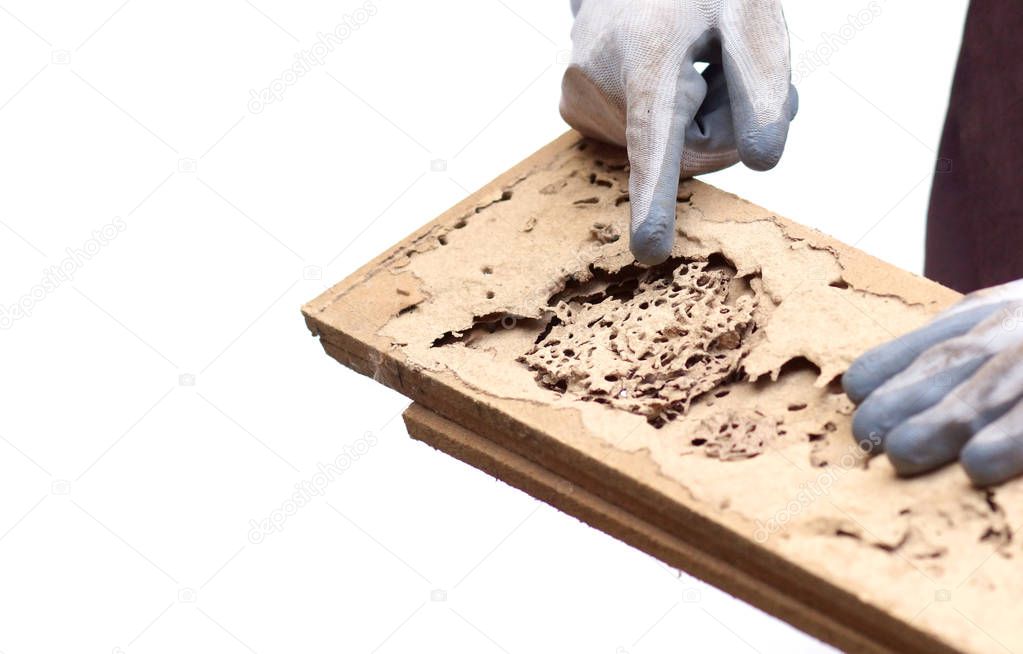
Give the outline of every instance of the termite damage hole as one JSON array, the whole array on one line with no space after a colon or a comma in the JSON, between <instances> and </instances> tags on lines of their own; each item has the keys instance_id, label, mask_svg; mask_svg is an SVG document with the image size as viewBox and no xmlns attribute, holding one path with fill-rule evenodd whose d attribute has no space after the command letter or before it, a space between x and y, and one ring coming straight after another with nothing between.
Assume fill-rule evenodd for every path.
<instances>
[{"instance_id":1,"label":"termite damage hole","mask_svg":"<svg viewBox=\"0 0 1023 654\"><path fill-rule=\"evenodd\" d=\"M737 277L734 269L720 256L705 261L674 259L654 268L629 267L613 275L596 271L594 280L565 289L550 300L553 316L533 348L519 359L535 371L537 384L580 400L598 402L645 416L657 428L685 413L694 399L736 378L756 328L753 315L757 300L747 278Z\"/></svg>"}]
</instances>

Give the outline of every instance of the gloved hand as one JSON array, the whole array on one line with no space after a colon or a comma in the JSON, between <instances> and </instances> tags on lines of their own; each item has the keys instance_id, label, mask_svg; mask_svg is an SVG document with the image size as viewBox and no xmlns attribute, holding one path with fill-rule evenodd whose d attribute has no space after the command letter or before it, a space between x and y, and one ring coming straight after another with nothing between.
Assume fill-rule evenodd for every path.
<instances>
[{"instance_id":1,"label":"gloved hand","mask_svg":"<svg viewBox=\"0 0 1023 654\"><path fill-rule=\"evenodd\" d=\"M797 110L797 96L791 80L788 34L779 0L572 0L576 18L572 31L573 55L562 82L561 113L566 122L585 135L628 148L630 162L631 250L640 263L657 264L669 257L674 238L675 210L679 177L720 170L741 160L754 171L773 168L782 155L790 122ZM710 63L701 76L693 66L700 61Z\"/></svg>"},{"instance_id":2,"label":"gloved hand","mask_svg":"<svg viewBox=\"0 0 1023 654\"><path fill-rule=\"evenodd\" d=\"M924 327L874 349L857 359L842 378L847 395L860 405L854 417L853 432L857 439L878 451L882 447L900 475L922 473L958 458L972 481L979 486L996 484L1023 473L1023 279L970 294Z\"/></svg>"}]
</instances>

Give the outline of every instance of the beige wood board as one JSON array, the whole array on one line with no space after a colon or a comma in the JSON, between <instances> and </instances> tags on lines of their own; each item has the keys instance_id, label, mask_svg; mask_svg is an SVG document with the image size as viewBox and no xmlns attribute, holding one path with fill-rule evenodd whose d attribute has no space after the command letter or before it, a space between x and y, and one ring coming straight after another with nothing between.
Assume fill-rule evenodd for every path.
<instances>
[{"instance_id":1,"label":"beige wood board","mask_svg":"<svg viewBox=\"0 0 1023 654\"><path fill-rule=\"evenodd\" d=\"M846 649L938 652L1023 650L1023 630L1018 629L1023 594L1019 544L1013 537L1023 518L1021 485L1013 482L990 492L973 489L956 465L914 480L897 480L884 457L870 458L853 444L850 429L852 407L836 380L859 352L918 326L957 298L957 294L699 181L685 181L679 192L677 237L672 262L653 271L636 268L628 251L628 168L624 152L583 140L570 131L304 306L308 326L330 356L408 396L466 434L560 480L670 540L681 566ZM863 204L869 214L869 197L845 199Z\"/></svg>"}]
</instances>

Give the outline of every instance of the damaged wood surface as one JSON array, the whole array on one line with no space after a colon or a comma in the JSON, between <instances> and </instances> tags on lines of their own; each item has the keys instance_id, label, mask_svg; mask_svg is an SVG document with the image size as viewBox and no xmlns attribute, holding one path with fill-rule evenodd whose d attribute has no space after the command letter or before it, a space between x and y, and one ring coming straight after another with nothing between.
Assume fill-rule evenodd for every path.
<instances>
[{"instance_id":1,"label":"damaged wood surface","mask_svg":"<svg viewBox=\"0 0 1023 654\"><path fill-rule=\"evenodd\" d=\"M699 181L683 182L678 199L678 232L671 260L651 270L635 266L628 249L628 169L624 152L583 140L569 132L303 307L307 323L330 356L412 398L441 419L589 495L735 572L719 576L694 563L685 568L847 650L937 651L1023 650L1023 632L1017 628L1023 591L1017 531L1023 518L1023 495L1015 482L987 492L973 489L956 465L920 479L898 480L884 457L870 459L850 436L852 407L837 379L859 352L923 324L958 295Z\"/></svg>"}]
</instances>

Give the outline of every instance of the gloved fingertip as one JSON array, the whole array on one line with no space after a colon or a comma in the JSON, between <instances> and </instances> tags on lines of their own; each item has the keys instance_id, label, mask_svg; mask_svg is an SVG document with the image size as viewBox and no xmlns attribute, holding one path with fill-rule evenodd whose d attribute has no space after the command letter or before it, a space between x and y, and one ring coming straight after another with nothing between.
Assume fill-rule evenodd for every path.
<instances>
[{"instance_id":1,"label":"gloved fingertip","mask_svg":"<svg viewBox=\"0 0 1023 654\"><path fill-rule=\"evenodd\" d=\"M1023 446L1011 437L991 438L982 438L983 434L980 434L965 445L960 454L960 461L966 474L975 486L982 487L999 484L1023 473Z\"/></svg>"},{"instance_id":2,"label":"gloved fingertip","mask_svg":"<svg viewBox=\"0 0 1023 654\"><path fill-rule=\"evenodd\" d=\"M851 400L857 404L863 402L872 391L881 384L869 365L860 358L853 362L842 376L842 383L843 389Z\"/></svg>"},{"instance_id":3,"label":"gloved fingertip","mask_svg":"<svg viewBox=\"0 0 1023 654\"><path fill-rule=\"evenodd\" d=\"M737 143L741 158L744 164L751 169L757 171L766 171L775 167L783 154L789 127L789 119L786 118L753 130L749 130L739 134Z\"/></svg>"},{"instance_id":4,"label":"gloved fingertip","mask_svg":"<svg viewBox=\"0 0 1023 654\"><path fill-rule=\"evenodd\" d=\"M883 451L884 439L887 430L883 422L884 415L878 410L873 409L875 405L867 404L856 411L853 418L852 431L857 444L866 451L877 453Z\"/></svg>"},{"instance_id":5,"label":"gloved fingertip","mask_svg":"<svg viewBox=\"0 0 1023 654\"><path fill-rule=\"evenodd\" d=\"M790 121L794 119L798 113L799 105L799 95L795 85L790 85L789 95L790 117Z\"/></svg>"},{"instance_id":6,"label":"gloved fingertip","mask_svg":"<svg viewBox=\"0 0 1023 654\"><path fill-rule=\"evenodd\" d=\"M674 242L674 211L669 216L666 211L656 208L652 208L646 219L631 233L630 248L637 261L646 265L654 265L662 263L670 256Z\"/></svg>"},{"instance_id":7,"label":"gloved fingertip","mask_svg":"<svg viewBox=\"0 0 1023 654\"><path fill-rule=\"evenodd\" d=\"M890 461L898 474L902 476L911 476L927 472L958 458L963 445L970 436L968 425L951 422L946 424L932 424L928 422L911 420L901 424L889 432L885 446Z\"/></svg>"},{"instance_id":8,"label":"gloved fingertip","mask_svg":"<svg viewBox=\"0 0 1023 654\"><path fill-rule=\"evenodd\" d=\"M903 424L891 432L886 444L886 453L897 474L901 476L913 476L932 470L936 465L931 454L927 452L923 445L922 430L918 426L910 424Z\"/></svg>"}]
</instances>

